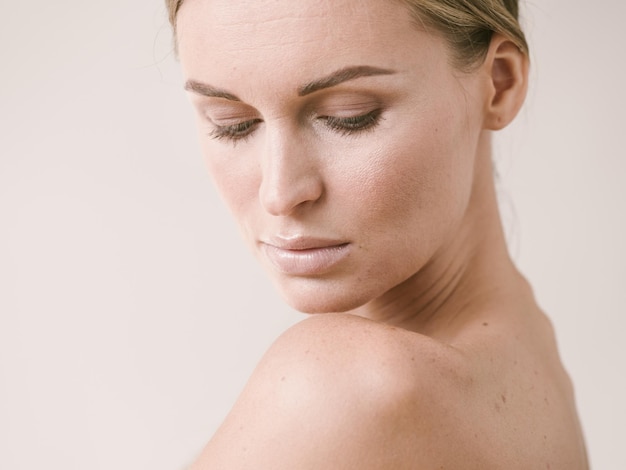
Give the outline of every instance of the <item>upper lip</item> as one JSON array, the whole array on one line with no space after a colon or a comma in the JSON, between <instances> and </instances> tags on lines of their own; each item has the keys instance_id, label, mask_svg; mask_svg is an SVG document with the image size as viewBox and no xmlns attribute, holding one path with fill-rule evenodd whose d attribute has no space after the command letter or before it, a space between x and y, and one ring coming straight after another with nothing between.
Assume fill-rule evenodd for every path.
<instances>
[{"instance_id":1,"label":"upper lip","mask_svg":"<svg viewBox=\"0 0 626 470\"><path fill-rule=\"evenodd\" d=\"M300 236L287 237L281 236L273 236L261 241L263 243L284 250L291 250L295 251L299 250L320 249L344 245L348 243L344 240L318 237Z\"/></svg>"}]
</instances>

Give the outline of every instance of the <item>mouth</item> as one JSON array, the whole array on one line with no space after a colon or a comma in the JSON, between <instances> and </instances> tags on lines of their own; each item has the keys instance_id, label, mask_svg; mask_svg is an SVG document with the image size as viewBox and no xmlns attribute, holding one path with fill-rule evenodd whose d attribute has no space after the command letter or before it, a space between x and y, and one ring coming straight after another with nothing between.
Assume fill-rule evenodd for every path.
<instances>
[{"instance_id":1,"label":"mouth","mask_svg":"<svg viewBox=\"0 0 626 470\"><path fill-rule=\"evenodd\" d=\"M269 242L260 242L262 251L271 264L281 273L294 276L312 276L324 274L330 271L343 260L347 257L350 251L351 244L343 241L299 237L290 239L276 239Z\"/></svg>"}]
</instances>

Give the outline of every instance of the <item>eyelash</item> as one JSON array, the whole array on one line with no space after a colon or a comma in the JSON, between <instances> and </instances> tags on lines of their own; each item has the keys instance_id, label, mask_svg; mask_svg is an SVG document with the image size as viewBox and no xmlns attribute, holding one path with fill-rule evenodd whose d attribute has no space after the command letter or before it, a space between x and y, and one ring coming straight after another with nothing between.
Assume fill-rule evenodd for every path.
<instances>
[{"instance_id":1,"label":"eyelash","mask_svg":"<svg viewBox=\"0 0 626 470\"><path fill-rule=\"evenodd\" d=\"M341 118L330 116L325 116L318 118L325 121L326 125L331 129L338 132L342 135L348 135L372 129L379 124L381 117L380 117L382 110L376 109L363 115Z\"/></svg>"},{"instance_id":2,"label":"eyelash","mask_svg":"<svg viewBox=\"0 0 626 470\"><path fill-rule=\"evenodd\" d=\"M255 119L253 120L246 121L232 125L226 126L215 126L209 133L209 137L219 140L224 139L235 142L247 138L251 133L255 126L263 121L260 119Z\"/></svg>"},{"instance_id":3,"label":"eyelash","mask_svg":"<svg viewBox=\"0 0 626 470\"><path fill-rule=\"evenodd\" d=\"M342 135L354 134L372 129L380 123L382 110L376 109L365 114L361 115L342 118L331 116L319 116L318 119L324 121L326 126L332 130L338 132ZM216 126L209 132L209 136L214 139L219 140L223 139L234 142L244 140L250 136L254 129L263 120L259 119L255 119L227 126Z\"/></svg>"}]
</instances>

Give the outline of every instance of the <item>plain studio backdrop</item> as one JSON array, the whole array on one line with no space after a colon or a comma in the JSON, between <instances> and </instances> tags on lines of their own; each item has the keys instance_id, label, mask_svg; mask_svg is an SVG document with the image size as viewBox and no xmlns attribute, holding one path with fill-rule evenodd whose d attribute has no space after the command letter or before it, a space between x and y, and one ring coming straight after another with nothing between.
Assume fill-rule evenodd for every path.
<instances>
[{"instance_id":1,"label":"plain studio backdrop","mask_svg":"<svg viewBox=\"0 0 626 470\"><path fill-rule=\"evenodd\" d=\"M304 316L285 307L241 241L232 219L222 206L205 173L191 112L171 50L170 35L162 0L114 1L2 2L0 32L0 470L52 469L67 470L179 469L191 461L224 418L258 359L279 333ZM522 11L532 50L532 84L528 102L515 124L498 138L495 148L504 221L514 257L535 288L539 302L555 324L563 360L574 381L592 464L598 470L626 469L626 340L626 306L625 141L626 83L623 24L626 4L620 1L531 0Z\"/></svg>"}]
</instances>

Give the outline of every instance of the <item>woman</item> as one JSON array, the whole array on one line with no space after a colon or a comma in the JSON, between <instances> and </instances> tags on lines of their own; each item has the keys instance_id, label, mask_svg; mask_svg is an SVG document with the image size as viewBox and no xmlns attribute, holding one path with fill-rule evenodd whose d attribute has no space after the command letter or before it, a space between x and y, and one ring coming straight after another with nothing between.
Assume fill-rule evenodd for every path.
<instances>
[{"instance_id":1,"label":"woman","mask_svg":"<svg viewBox=\"0 0 626 470\"><path fill-rule=\"evenodd\" d=\"M306 313L318 313L284 333L265 355L230 414L200 456L193 469L583 469L588 467L571 385L560 362L550 324L537 305L529 287L509 258L498 214L492 174L491 133L511 123L525 99L529 64L527 46L518 24L516 1L456 0L338 0L331 2L279 0L172 0L167 2L188 92L198 115L202 146L211 176L241 227L244 236L289 304Z\"/></svg>"}]
</instances>

